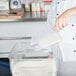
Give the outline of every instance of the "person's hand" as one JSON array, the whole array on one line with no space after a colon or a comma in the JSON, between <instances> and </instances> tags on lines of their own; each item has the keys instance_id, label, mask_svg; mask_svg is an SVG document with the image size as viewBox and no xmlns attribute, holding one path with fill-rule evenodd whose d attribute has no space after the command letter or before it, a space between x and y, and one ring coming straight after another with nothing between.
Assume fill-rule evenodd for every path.
<instances>
[{"instance_id":1,"label":"person's hand","mask_svg":"<svg viewBox=\"0 0 76 76\"><path fill-rule=\"evenodd\" d=\"M59 16L56 20L55 25L56 31L62 30L62 29L68 25L69 16L68 11L65 11L64 13Z\"/></svg>"}]
</instances>

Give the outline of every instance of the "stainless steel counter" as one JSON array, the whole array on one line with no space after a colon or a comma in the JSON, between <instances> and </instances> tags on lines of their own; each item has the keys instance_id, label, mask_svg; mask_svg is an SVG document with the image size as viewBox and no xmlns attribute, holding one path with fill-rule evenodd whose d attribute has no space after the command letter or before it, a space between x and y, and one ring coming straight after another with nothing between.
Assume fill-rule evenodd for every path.
<instances>
[{"instance_id":1,"label":"stainless steel counter","mask_svg":"<svg viewBox=\"0 0 76 76\"><path fill-rule=\"evenodd\" d=\"M59 67L58 76L76 76L76 61L73 61L69 62L62 62L61 66L60 64Z\"/></svg>"}]
</instances>

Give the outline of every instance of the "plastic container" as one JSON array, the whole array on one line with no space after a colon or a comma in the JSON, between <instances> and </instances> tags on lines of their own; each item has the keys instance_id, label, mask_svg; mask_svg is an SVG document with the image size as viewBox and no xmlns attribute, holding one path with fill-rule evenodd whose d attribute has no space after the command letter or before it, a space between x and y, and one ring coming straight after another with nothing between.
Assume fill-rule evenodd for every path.
<instances>
[{"instance_id":1,"label":"plastic container","mask_svg":"<svg viewBox=\"0 0 76 76\"><path fill-rule=\"evenodd\" d=\"M53 54L53 50L52 52L51 48L44 49L38 50L31 46L30 43L31 42L19 42L21 43L16 43L13 48L9 56L10 61L10 65L12 74L12 76L57 76L57 66L56 59Z\"/></svg>"}]
</instances>

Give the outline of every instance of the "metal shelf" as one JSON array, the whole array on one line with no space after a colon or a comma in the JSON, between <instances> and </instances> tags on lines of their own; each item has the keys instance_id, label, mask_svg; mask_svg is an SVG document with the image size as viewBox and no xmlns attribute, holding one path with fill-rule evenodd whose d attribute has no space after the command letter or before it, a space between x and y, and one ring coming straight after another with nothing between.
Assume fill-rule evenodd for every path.
<instances>
[{"instance_id":1,"label":"metal shelf","mask_svg":"<svg viewBox=\"0 0 76 76\"><path fill-rule=\"evenodd\" d=\"M2 23L7 22L22 22L35 21L46 21L47 19L47 13L43 12L25 12L25 13L22 18L18 19L0 19L0 22L4 22Z\"/></svg>"}]
</instances>

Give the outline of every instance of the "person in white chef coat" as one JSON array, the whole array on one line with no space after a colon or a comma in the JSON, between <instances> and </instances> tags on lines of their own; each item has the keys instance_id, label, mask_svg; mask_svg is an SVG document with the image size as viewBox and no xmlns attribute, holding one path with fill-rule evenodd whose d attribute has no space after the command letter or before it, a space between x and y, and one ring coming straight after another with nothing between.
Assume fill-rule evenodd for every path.
<instances>
[{"instance_id":1,"label":"person in white chef coat","mask_svg":"<svg viewBox=\"0 0 76 76\"><path fill-rule=\"evenodd\" d=\"M57 30L60 35L61 35L62 39L62 40L59 44L59 45L62 55L64 61L76 61L76 0L53 0L53 1L49 10L48 15L47 21L50 28L54 29L55 27L56 32Z\"/></svg>"}]
</instances>

